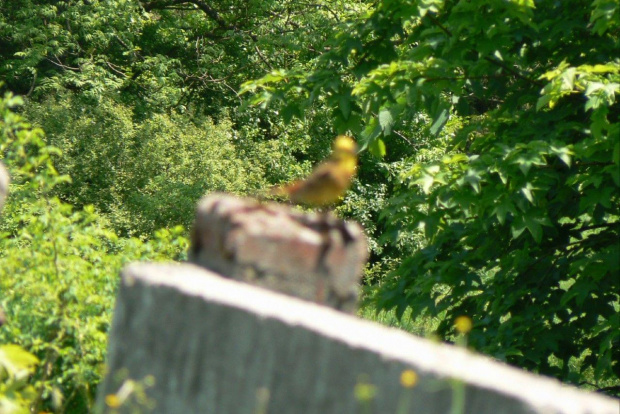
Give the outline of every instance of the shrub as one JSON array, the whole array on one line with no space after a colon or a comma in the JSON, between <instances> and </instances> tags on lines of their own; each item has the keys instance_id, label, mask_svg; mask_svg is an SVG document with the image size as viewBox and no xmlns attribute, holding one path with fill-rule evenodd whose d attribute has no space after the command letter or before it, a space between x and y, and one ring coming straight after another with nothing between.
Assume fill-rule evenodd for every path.
<instances>
[{"instance_id":1,"label":"shrub","mask_svg":"<svg viewBox=\"0 0 620 414\"><path fill-rule=\"evenodd\" d=\"M109 223L90 206L77 209L53 196L55 189L71 180L57 173L52 162L61 155L57 149L45 143L43 131L32 126L10 109L21 104L21 99L7 94L0 102L0 151L13 178L10 195L1 219L0 248L0 304L6 313L8 322L0 329L0 342L17 344L37 357L40 362L30 381L36 394L32 409L38 412L43 408L63 412L85 412L91 405L102 373L107 334L120 269L128 262L138 260L168 260L181 257L186 247L186 240L180 236L181 229L157 231L155 239L145 242L138 239L119 238L110 228Z\"/></svg>"}]
</instances>

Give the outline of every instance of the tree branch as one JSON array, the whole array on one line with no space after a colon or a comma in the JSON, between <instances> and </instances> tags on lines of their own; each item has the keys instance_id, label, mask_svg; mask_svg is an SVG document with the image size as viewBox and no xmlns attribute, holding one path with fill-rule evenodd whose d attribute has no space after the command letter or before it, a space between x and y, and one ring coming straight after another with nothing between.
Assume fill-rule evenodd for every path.
<instances>
[{"instance_id":1,"label":"tree branch","mask_svg":"<svg viewBox=\"0 0 620 414\"><path fill-rule=\"evenodd\" d=\"M193 4L210 18L215 21L220 29L227 30L235 30L241 32L243 32L237 25L228 23L225 19L221 17L220 13L215 9L205 2L201 0L154 0L150 1L140 1L145 11L150 11L154 9L170 9L172 5ZM255 43L258 40L257 36L248 31L247 34Z\"/></svg>"},{"instance_id":2,"label":"tree branch","mask_svg":"<svg viewBox=\"0 0 620 414\"><path fill-rule=\"evenodd\" d=\"M62 68L65 69L78 72L81 71L81 68L77 67L78 68L74 67L67 66L63 64L60 61L57 56L53 56L56 58L56 62L46 57L45 59L53 64Z\"/></svg>"},{"instance_id":3,"label":"tree branch","mask_svg":"<svg viewBox=\"0 0 620 414\"><path fill-rule=\"evenodd\" d=\"M581 227L576 229L570 230L570 232L575 233L580 233L584 231L597 229L602 228L607 228L620 227L620 222L615 222L611 223L605 223L596 225L586 226Z\"/></svg>"},{"instance_id":4,"label":"tree branch","mask_svg":"<svg viewBox=\"0 0 620 414\"><path fill-rule=\"evenodd\" d=\"M222 28L231 28L224 19L222 19L218 12L210 6L204 2L200 0L155 0L151 1L141 1L143 7L146 11L150 11L154 9L164 9L168 8L172 5L193 4L206 14L213 20Z\"/></svg>"},{"instance_id":5,"label":"tree branch","mask_svg":"<svg viewBox=\"0 0 620 414\"><path fill-rule=\"evenodd\" d=\"M485 56L483 59L505 70L513 75L517 78L524 80L532 84L539 86L543 86L543 83L537 80L528 77L522 74L518 71L510 67L503 62L488 56Z\"/></svg>"},{"instance_id":6,"label":"tree branch","mask_svg":"<svg viewBox=\"0 0 620 414\"><path fill-rule=\"evenodd\" d=\"M530 78L521 73L513 68L510 67L503 62L488 56L485 56L483 59L505 70L513 75L518 78L539 86L543 85L542 82ZM427 12L426 16L433 24L439 28L449 37L453 37L453 33L440 22L431 14Z\"/></svg>"}]
</instances>

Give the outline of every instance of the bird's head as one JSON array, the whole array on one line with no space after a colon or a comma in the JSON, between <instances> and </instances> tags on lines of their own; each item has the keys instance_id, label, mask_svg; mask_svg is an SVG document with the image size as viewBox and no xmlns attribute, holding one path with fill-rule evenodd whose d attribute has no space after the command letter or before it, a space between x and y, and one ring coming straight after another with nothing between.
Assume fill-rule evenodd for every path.
<instances>
[{"instance_id":1,"label":"bird's head","mask_svg":"<svg viewBox=\"0 0 620 414\"><path fill-rule=\"evenodd\" d=\"M357 145L352 137L344 135L337 136L332 145L333 149L331 157L331 160L339 164L339 171L347 175L351 175L355 174L357 163Z\"/></svg>"},{"instance_id":2,"label":"bird's head","mask_svg":"<svg viewBox=\"0 0 620 414\"><path fill-rule=\"evenodd\" d=\"M334 153L348 154L355 155L357 151L357 145L353 138L349 136L345 135L338 135L334 141L332 147Z\"/></svg>"}]
</instances>

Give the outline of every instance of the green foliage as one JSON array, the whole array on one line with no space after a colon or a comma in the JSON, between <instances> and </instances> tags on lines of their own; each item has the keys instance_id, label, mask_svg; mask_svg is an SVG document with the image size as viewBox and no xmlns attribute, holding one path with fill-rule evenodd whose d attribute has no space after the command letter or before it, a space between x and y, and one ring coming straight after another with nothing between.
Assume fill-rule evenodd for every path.
<instances>
[{"instance_id":1,"label":"green foliage","mask_svg":"<svg viewBox=\"0 0 620 414\"><path fill-rule=\"evenodd\" d=\"M400 184L383 216L391 230L393 244L421 233L424 239L381 284L378 306L396 309L401 316L408 307L417 315L442 316L438 334L447 339L452 338L454 318L468 314L476 323L469 340L478 350L523 367L570 382L603 388L620 382L620 363L616 351L620 342L619 298L620 176L620 110L616 101L620 85L620 63L618 57L620 13L616 2L605 1L564 3L523 1L381 1L364 20L344 23L332 40L331 49L318 58L315 70L281 70L243 86L255 105L280 104L283 113L297 107L298 115L320 99L331 107L337 129L358 132L369 151L381 157L395 136L408 140L416 150L432 151L451 116L460 123L444 148L425 160L400 149Z\"/></svg>"},{"instance_id":2,"label":"green foliage","mask_svg":"<svg viewBox=\"0 0 620 414\"><path fill-rule=\"evenodd\" d=\"M139 113L174 109L180 112L198 110L214 115L240 104L236 91L244 80L260 76L275 67L300 66L320 53L335 21L358 10L345 0L315 1L309 14L307 4L291 0L248 1L228 0L213 5L197 0L178 1L114 0L83 1L79 0L48 1L16 0L0 7L0 37L2 41L0 71L12 91L37 97L69 90L94 100L114 91L125 104L136 105Z\"/></svg>"},{"instance_id":3,"label":"green foliage","mask_svg":"<svg viewBox=\"0 0 620 414\"><path fill-rule=\"evenodd\" d=\"M61 174L71 174L73 183L57 188L53 194L77 207L92 204L123 234L147 237L157 228L177 225L190 226L194 206L199 197L211 191L250 193L274 183L291 180L308 172L313 164L327 154L334 132L320 109L306 122L285 126L278 114L260 114L255 110L238 111L241 102L236 91L244 80L259 76L278 66L304 67L323 50L335 22L366 7L346 1L316 1L310 14L307 5L294 1L227 1L213 6L201 1L165 1L105 0L86 2L79 0L47 1L20 0L0 6L0 75L10 90L29 96L25 112L29 120L46 130L48 143L61 149L63 154L55 163Z\"/></svg>"},{"instance_id":4,"label":"green foliage","mask_svg":"<svg viewBox=\"0 0 620 414\"><path fill-rule=\"evenodd\" d=\"M46 131L49 143L64 150L55 164L61 174L72 174L72 183L56 189L55 194L76 206L92 204L111 221L113 226L125 234L145 236L162 227L180 225L189 228L194 215L195 204L201 196L211 191L244 192L263 186L262 171L240 158L236 147L230 122L222 119L217 125L210 120L193 122L180 115L154 114L138 123L133 120L131 109L104 97L96 107L68 96L61 100L47 100L39 104L31 103L26 110L27 116Z\"/></svg>"},{"instance_id":5,"label":"green foliage","mask_svg":"<svg viewBox=\"0 0 620 414\"><path fill-rule=\"evenodd\" d=\"M15 343L37 356L40 363L30 382L36 394L32 407L37 411L45 407L60 412L84 411L91 406L95 388L100 379L113 301L120 269L131 260L168 260L181 257L188 242L180 236L181 229L158 231L154 240L148 242L120 238L111 231L105 219L90 206L77 210L52 195L55 188L68 181L69 177L59 175L53 167L54 159L61 156L58 150L45 144L42 130L33 128L11 109L22 102L8 94L0 103L0 148L13 179L10 195L2 216L2 227L5 231L0 234L0 304L7 314L8 323L0 329L0 342Z\"/></svg>"},{"instance_id":6,"label":"green foliage","mask_svg":"<svg viewBox=\"0 0 620 414\"><path fill-rule=\"evenodd\" d=\"M0 412L8 414L30 413L29 408L36 395L34 387L28 383L29 376L33 374L35 366L40 362L35 356L27 352L17 345L2 345L0 348Z\"/></svg>"}]
</instances>

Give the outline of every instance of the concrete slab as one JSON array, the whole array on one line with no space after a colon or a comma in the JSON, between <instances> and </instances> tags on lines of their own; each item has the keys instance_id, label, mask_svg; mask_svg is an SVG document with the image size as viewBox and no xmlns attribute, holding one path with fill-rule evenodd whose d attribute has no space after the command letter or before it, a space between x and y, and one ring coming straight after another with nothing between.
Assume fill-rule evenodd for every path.
<instances>
[{"instance_id":1,"label":"concrete slab","mask_svg":"<svg viewBox=\"0 0 620 414\"><path fill-rule=\"evenodd\" d=\"M242 414L247 413L381 413L472 413L515 414L520 413L619 414L618 401L565 386L554 380L536 376L455 347L426 340L315 304L225 278L193 265L134 264L123 271L109 342L108 372L99 390L97 406L100 411L112 412L112 406L125 413L135 408L141 412ZM140 396L141 387L126 380L143 380L148 376L154 376L155 384L145 389L146 400Z\"/></svg>"}]
</instances>

